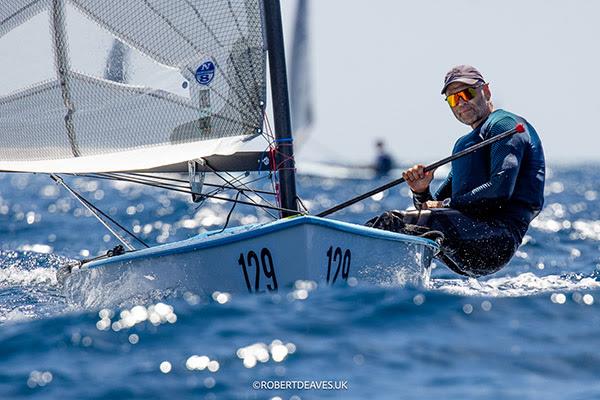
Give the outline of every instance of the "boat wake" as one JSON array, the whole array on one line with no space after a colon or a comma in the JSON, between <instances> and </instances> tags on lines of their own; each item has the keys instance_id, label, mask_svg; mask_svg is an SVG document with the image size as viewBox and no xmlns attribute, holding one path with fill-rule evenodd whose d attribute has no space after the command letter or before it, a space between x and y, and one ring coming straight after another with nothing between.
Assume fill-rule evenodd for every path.
<instances>
[{"instance_id":1,"label":"boat wake","mask_svg":"<svg viewBox=\"0 0 600 400\"><path fill-rule=\"evenodd\" d=\"M61 264L67 262L66 258L50 254L44 254L26 251L0 251L0 288L5 288L18 285L22 287L25 286L32 286L41 285L46 286L58 286L57 275L57 271Z\"/></svg>"},{"instance_id":2,"label":"boat wake","mask_svg":"<svg viewBox=\"0 0 600 400\"><path fill-rule=\"evenodd\" d=\"M66 258L50 254L45 254L28 251L0 251L0 295L3 300L0 304L0 322L35 318L47 315L53 315L65 309L65 303L60 291L60 285L57 279L57 272L60 265L66 262Z\"/></svg>"},{"instance_id":3,"label":"boat wake","mask_svg":"<svg viewBox=\"0 0 600 400\"><path fill-rule=\"evenodd\" d=\"M487 280L477 279L430 279L428 289L461 296L517 297L531 296L545 293L558 292L571 292L585 290L595 290L600 288L600 283L594 275L590 276L586 276L582 274L572 273L561 275L556 275L538 276L530 272L526 272L513 277L509 276L504 277L492 278Z\"/></svg>"}]
</instances>

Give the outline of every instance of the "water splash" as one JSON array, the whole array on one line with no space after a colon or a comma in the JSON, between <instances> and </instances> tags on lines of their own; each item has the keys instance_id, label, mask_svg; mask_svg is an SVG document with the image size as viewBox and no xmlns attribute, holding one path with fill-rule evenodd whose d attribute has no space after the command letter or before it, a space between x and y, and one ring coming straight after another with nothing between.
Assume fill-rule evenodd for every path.
<instances>
[{"instance_id":1,"label":"water splash","mask_svg":"<svg viewBox=\"0 0 600 400\"><path fill-rule=\"evenodd\" d=\"M46 254L27 251L1 251L0 256L0 294L9 299L0 305L0 322L15 321L36 318L49 315L53 315L64 311L66 304L60 292L60 285L57 279L57 272L60 266L69 260L52 254Z\"/></svg>"},{"instance_id":2,"label":"water splash","mask_svg":"<svg viewBox=\"0 0 600 400\"><path fill-rule=\"evenodd\" d=\"M429 288L433 290L440 291L450 294L462 296L518 297L538 295L544 293L560 291L569 292L581 290L594 290L600 288L600 282L592 276L585 276L573 273L562 275L556 275L538 276L530 272L526 272L513 277L509 276L496 278L492 278L487 280L477 279L431 279Z\"/></svg>"}]
</instances>

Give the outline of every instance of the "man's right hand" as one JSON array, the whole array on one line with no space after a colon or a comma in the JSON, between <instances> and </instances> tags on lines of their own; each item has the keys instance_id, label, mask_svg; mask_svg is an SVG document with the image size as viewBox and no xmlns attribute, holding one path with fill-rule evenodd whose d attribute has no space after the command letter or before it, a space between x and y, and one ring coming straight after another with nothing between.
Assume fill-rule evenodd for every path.
<instances>
[{"instance_id":1,"label":"man's right hand","mask_svg":"<svg viewBox=\"0 0 600 400\"><path fill-rule=\"evenodd\" d=\"M430 184L434 176L433 171L424 172L425 165L418 164L405 171L402 175L405 180L413 192L420 193L427 191Z\"/></svg>"}]
</instances>

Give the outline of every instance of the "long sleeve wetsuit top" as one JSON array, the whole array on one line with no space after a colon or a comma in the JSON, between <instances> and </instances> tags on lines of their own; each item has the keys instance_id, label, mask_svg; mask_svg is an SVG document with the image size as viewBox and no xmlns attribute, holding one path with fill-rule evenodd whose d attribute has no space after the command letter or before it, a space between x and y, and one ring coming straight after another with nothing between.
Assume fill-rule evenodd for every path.
<instances>
[{"instance_id":1,"label":"long sleeve wetsuit top","mask_svg":"<svg viewBox=\"0 0 600 400\"><path fill-rule=\"evenodd\" d=\"M413 196L415 205L418 209L422 203L428 200L442 200L450 197L450 207L458 210L469 216L484 220L493 220L506 224L515 237L516 242L520 243L530 223L539 213L543 206L544 198L545 161L541 142L536 131L524 118L500 109L491 113L484 123L458 140L454 147L453 154L513 128L519 123L523 123L526 128L525 133L518 133L463 157L453 161L449 175L433 195L429 191Z\"/></svg>"}]
</instances>

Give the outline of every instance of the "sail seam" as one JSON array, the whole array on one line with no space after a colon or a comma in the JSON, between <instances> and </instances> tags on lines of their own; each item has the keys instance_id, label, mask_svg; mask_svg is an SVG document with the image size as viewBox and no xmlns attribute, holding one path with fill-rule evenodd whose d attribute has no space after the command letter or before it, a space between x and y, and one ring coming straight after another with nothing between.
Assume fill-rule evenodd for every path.
<instances>
[{"instance_id":1,"label":"sail seam","mask_svg":"<svg viewBox=\"0 0 600 400\"><path fill-rule=\"evenodd\" d=\"M6 23L17 16L41 1L43 0L35 0L12 14L4 19L5 20L0 21L0 26L4 25Z\"/></svg>"},{"instance_id":2,"label":"sail seam","mask_svg":"<svg viewBox=\"0 0 600 400\"><path fill-rule=\"evenodd\" d=\"M64 105L66 109L66 114L64 118L65 126L72 153L75 158L81 155L76 139L76 135L73 120L73 116L75 109L70 94L68 77L69 73L68 50L64 44L66 40L64 6L64 0L53 0L52 7L52 26L55 55L58 77Z\"/></svg>"}]
</instances>

